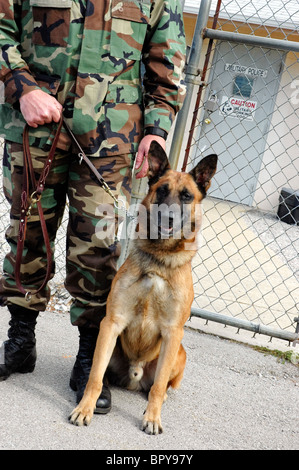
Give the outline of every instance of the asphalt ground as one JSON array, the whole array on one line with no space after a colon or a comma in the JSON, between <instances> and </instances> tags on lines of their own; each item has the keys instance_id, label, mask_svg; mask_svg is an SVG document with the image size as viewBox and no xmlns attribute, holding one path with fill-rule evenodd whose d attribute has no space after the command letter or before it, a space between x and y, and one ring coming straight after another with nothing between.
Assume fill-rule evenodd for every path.
<instances>
[{"instance_id":1,"label":"asphalt ground","mask_svg":"<svg viewBox=\"0 0 299 470\"><path fill-rule=\"evenodd\" d=\"M102 450L103 459L116 458L117 452L126 451L129 457L139 451L145 451L154 456L159 452L193 456L200 450L299 450L298 406L299 388L299 369L297 364L279 362L273 355L266 355L247 345L192 329L188 321L183 341L187 354L187 363L184 378L180 389L176 391L170 390L167 401L163 404L162 415L163 433L157 436L149 436L140 430L140 425L146 405L146 396L139 392L134 392L112 387L112 411L106 415L95 415L89 427L77 427L69 423L68 416L75 405L75 393L69 388L69 376L77 354L78 330L70 324L68 315L55 312L45 312L39 315L36 331L38 358L34 372L29 374L13 374L5 381L0 382L1 409L0 432L0 450ZM5 340L9 315L6 309L2 307L0 318L1 341Z\"/></svg>"}]
</instances>

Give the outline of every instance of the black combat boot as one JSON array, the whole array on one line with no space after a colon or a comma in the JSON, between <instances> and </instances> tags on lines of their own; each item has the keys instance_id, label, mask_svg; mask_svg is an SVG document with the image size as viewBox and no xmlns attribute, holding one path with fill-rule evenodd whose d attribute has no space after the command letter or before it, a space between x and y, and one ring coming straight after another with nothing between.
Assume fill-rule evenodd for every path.
<instances>
[{"instance_id":1,"label":"black combat boot","mask_svg":"<svg viewBox=\"0 0 299 470\"><path fill-rule=\"evenodd\" d=\"M72 390L77 392L77 404L83 396L88 379L92 364L92 361L98 334L98 330L95 328L79 327L80 338L79 341L79 349L70 379L70 386ZM96 407L93 413L106 414L111 410L111 394L107 384L103 384L103 389L96 403Z\"/></svg>"},{"instance_id":2,"label":"black combat boot","mask_svg":"<svg viewBox=\"0 0 299 470\"><path fill-rule=\"evenodd\" d=\"M34 329L35 331L36 319L39 312L21 307L16 305L10 305L8 308L11 314L11 319L9 323L10 327L8 331L8 340L5 341L1 347L2 351L0 362L0 381L6 380L13 372L28 373L34 371L36 360L36 343Z\"/></svg>"}]
</instances>

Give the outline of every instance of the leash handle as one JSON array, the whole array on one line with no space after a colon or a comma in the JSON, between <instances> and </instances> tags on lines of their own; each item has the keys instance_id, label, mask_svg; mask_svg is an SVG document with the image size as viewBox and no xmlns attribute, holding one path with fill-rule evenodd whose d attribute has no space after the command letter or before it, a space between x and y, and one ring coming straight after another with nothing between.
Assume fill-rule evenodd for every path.
<instances>
[{"instance_id":1,"label":"leash handle","mask_svg":"<svg viewBox=\"0 0 299 470\"><path fill-rule=\"evenodd\" d=\"M41 199L45 186L46 179L50 171L53 161L63 121L61 116L53 141L49 154L46 159L43 169L37 182L35 177L29 143L29 127L26 123L23 134L23 150L24 154L23 175L23 186L21 196L21 214L19 228L16 257L15 274L16 284L21 293L25 294L25 299L29 302L33 296L37 294L45 287L51 276L53 263L52 258L52 252L48 233L44 215L41 203ZM26 237L27 226L27 222L31 214L31 210L34 205L37 206L43 237L46 249L47 265L46 275L42 283L36 291L26 290L21 281L21 269L24 245ZM30 193L30 185L32 193Z\"/></svg>"}]
</instances>

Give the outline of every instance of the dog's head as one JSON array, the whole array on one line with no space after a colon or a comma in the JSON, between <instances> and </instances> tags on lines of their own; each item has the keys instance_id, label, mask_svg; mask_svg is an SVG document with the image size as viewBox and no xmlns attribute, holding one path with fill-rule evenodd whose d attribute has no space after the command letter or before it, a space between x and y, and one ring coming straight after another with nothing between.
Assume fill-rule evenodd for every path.
<instances>
[{"instance_id":1,"label":"dog's head","mask_svg":"<svg viewBox=\"0 0 299 470\"><path fill-rule=\"evenodd\" d=\"M148 158L149 168L148 172L149 184L149 192L141 204L146 208L147 218L147 239L154 240L178 239L183 240L187 240L194 237L200 226L201 222L201 213L198 209L201 202L206 195L211 184L211 180L216 171L217 157L214 153L204 158L188 173L183 173L172 170L165 152L158 142L153 141L150 148Z\"/></svg>"}]
</instances>

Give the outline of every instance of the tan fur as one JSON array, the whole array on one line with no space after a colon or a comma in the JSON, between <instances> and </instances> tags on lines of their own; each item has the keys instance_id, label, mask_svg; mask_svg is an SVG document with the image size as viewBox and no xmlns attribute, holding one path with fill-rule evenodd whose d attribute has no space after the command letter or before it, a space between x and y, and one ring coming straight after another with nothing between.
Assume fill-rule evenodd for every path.
<instances>
[{"instance_id":1,"label":"tan fur","mask_svg":"<svg viewBox=\"0 0 299 470\"><path fill-rule=\"evenodd\" d=\"M89 424L92 417L96 401L101 391L103 378L108 366L108 371L115 381L130 389L139 390L149 390L148 403L142 424L142 429L149 434L156 434L162 432L161 417L161 409L168 387L178 388L182 379L186 361L186 353L181 343L183 336L183 327L189 316L194 295L191 268L191 260L196 251L195 242L196 234L192 233L189 239L171 239L161 240L137 239L129 256L116 275L108 299L106 317L102 320L90 376L83 398L70 417L71 422L78 425ZM167 183L169 189L168 204L177 201L182 188L187 188L194 197L190 207L193 219L195 215L195 207L201 202L203 195L191 175L176 172L169 169L155 184L150 186L149 193L142 203L149 213L158 189ZM146 231L145 227L139 226L139 232Z\"/></svg>"}]
</instances>

